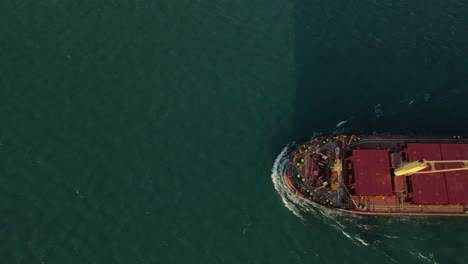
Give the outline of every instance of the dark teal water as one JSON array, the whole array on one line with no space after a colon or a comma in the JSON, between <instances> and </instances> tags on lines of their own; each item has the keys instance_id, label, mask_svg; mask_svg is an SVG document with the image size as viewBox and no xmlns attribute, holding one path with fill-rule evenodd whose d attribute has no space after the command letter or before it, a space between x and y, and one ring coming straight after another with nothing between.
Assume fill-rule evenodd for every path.
<instances>
[{"instance_id":1,"label":"dark teal water","mask_svg":"<svg viewBox=\"0 0 468 264\"><path fill-rule=\"evenodd\" d=\"M336 214L305 205L291 197L277 173L281 166L281 150L292 141L301 142L318 133L339 132L427 134L434 135L468 134L466 98L468 94L468 5L462 1L276 1L146 1L6 1L0 3L0 259L1 263L449 263L466 263L468 218L418 218L354 217ZM349 121L338 129L335 124L345 120Z\"/></svg>"}]
</instances>

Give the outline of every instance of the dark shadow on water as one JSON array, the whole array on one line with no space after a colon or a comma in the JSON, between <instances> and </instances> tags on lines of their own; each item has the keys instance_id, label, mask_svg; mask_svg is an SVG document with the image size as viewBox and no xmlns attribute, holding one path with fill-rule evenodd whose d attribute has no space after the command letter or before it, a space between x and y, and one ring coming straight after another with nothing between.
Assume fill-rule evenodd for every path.
<instances>
[{"instance_id":1,"label":"dark shadow on water","mask_svg":"<svg viewBox=\"0 0 468 264\"><path fill-rule=\"evenodd\" d=\"M295 136L297 142L302 142L317 134L339 133L430 135L468 135L468 48L464 32L468 32L468 16L460 15L468 13L468 5L454 2L420 1L323 1L295 0L296 74ZM450 263L463 263L461 258L453 258L455 251L464 249L462 240L466 238L459 231L464 225L467 219L439 218L391 218L370 217L344 222L346 232L367 241L368 246L358 245L355 249L363 248L380 253L402 263ZM337 123L347 120L345 124L336 129ZM380 263L394 263L390 258ZM343 235L342 240L350 238ZM450 12L457 12L457 17Z\"/></svg>"},{"instance_id":2,"label":"dark shadow on water","mask_svg":"<svg viewBox=\"0 0 468 264\"><path fill-rule=\"evenodd\" d=\"M348 120L337 132L346 133L371 133L427 135L468 135L468 51L463 34L451 34L446 28L456 28L462 32L468 32L468 19L461 17L455 19L448 13L450 8L461 8L468 12L468 7L449 6L438 10L422 9L410 3L398 3L393 6L386 6L378 1L318 1L296 0L295 11L296 59L296 99L295 136L298 142L305 141L317 132L327 134L336 129L337 123ZM437 25L432 22L434 16L439 20Z\"/></svg>"}]
</instances>

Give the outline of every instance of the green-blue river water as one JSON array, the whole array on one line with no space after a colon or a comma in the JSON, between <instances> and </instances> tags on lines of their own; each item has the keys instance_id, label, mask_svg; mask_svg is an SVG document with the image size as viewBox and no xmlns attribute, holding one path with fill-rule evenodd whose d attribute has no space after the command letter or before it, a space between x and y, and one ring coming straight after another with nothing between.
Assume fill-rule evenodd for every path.
<instances>
[{"instance_id":1,"label":"green-blue river water","mask_svg":"<svg viewBox=\"0 0 468 264\"><path fill-rule=\"evenodd\" d=\"M295 263L467 263L468 218L420 217L362 217L342 215L303 204L289 193L280 176L283 152L319 133L372 133L426 135L468 135L468 3L460 0L381 0L350 0L330 1L312 0L192 1L185 0L19 1L3 0L0 7L0 263L240 263L244 264Z\"/></svg>"}]
</instances>

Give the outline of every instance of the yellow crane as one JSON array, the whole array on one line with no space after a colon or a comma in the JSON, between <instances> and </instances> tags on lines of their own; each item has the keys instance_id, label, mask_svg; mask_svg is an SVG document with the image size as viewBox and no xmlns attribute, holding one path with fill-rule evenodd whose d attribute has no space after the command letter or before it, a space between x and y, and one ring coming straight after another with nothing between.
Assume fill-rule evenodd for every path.
<instances>
[{"instance_id":1,"label":"yellow crane","mask_svg":"<svg viewBox=\"0 0 468 264\"><path fill-rule=\"evenodd\" d=\"M442 172L459 171L464 170L468 170L468 160L449 160L429 161L423 159L415 161L409 162L403 164L399 167L394 170L394 176L408 176L414 174L422 174ZM447 169L436 169L434 164L440 164L443 163L458 163L459 167ZM429 167L430 170L422 171Z\"/></svg>"}]
</instances>

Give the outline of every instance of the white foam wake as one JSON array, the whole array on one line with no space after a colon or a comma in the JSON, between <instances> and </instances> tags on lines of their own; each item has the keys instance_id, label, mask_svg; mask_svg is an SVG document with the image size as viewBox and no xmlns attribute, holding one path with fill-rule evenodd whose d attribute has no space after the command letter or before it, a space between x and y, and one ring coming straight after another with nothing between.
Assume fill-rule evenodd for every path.
<instances>
[{"instance_id":1,"label":"white foam wake","mask_svg":"<svg viewBox=\"0 0 468 264\"><path fill-rule=\"evenodd\" d=\"M336 128L340 127L348 122L349 121L345 120L340 122L336 125Z\"/></svg>"},{"instance_id":2,"label":"white foam wake","mask_svg":"<svg viewBox=\"0 0 468 264\"><path fill-rule=\"evenodd\" d=\"M423 260L429 263L437 264L439 263L434 260L434 254L432 253L428 254L428 256L423 255L421 252L415 252L409 251L410 254L418 258L419 259Z\"/></svg>"},{"instance_id":3,"label":"white foam wake","mask_svg":"<svg viewBox=\"0 0 468 264\"><path fill-rule=\"evenodd\" d=\"M281 152L276 159L273 166L272 171L272 175L271 175L274 187L280 196L286 208L287 208L295 215L302 219L303 218L300 213L299 209L294 201L298 199L293 191L289 187L285 181L283 174L288 162L287 154L289 145L288 144Z\"/></svg>"}]
</instances>

